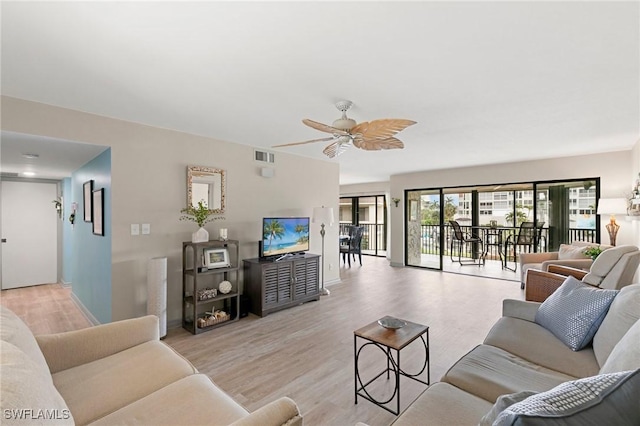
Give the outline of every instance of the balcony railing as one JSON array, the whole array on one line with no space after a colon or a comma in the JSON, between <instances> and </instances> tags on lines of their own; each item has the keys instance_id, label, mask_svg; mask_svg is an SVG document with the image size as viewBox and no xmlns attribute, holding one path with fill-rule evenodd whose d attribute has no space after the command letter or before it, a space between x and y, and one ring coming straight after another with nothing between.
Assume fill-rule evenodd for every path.
<instances>
[{"instance_id":1,"label":"balcony railing","mask_svg":"<svg viewBox=\"0 0 640 426\"><path fill-rule=\"evenodd\" d=\"M440 254L440 240L439 235L440 229L440 225L421 225L421 254ZM569 228L566 240L568 244L574 241L585 241L596 242L596 231L593 229ZM485 248L487 252L486 260L500 260L500 250L504 251L504 247L499 247L498 245L488 244ZM444 237L445 246L442 251L443 255L450 255L452 231L452 228L448 224L444 226L445 238ZM473 256L473 248L471 244L465 244L462 248L461 256L469 258ZM503 245L509 235L516 235L519 228L514 228L503 232ZM549 242L548 228L542 228L540 241ZM461 229L468 234L474 234L472 227L461 225ZM518 252L525 250L521 246L517 246ZM543 245L539 250L545 251L546 247ZM454 248L457 257L457 245Z\"/></svg>"},{"instance_id":2,"label":"balcony railing","mask_svg":"<svg viewBox=\"0 0 640 426\"><path fill-rule=\"evenodd\" d=\"M376 224L362 223L358 225L364 227L364 230L361 245L362 254L376 254L376 250L380 255L380 252L386 252L387 248L386 244L387 242L385 228L385 224ZM353 225L346 223L339 223L339 234L344 235L348 235L349 231L348 227Z\"/></svg>"}]
</instances>

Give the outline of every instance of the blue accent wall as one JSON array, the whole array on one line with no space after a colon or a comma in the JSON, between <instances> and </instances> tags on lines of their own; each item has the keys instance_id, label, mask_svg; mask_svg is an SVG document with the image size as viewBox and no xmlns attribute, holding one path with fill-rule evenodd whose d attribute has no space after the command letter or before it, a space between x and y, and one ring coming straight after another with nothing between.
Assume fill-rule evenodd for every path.
<instances>
[{"instance_id":1,"label":"blue accent wall","mask_svg":"<svg viewBox=\"0 0 640 426\"><path fill-rule=\"evenodd\" d=\"M73 173L71 179L71 191L73 195L73 199L78 205L75 224L72 230L72 248L71 261L72 291L84 306L100 323L110 323L112 318L112 296L111 273L112 258L111 225L111 150L108 149ZM93 235L93 223L84 221L83 194L83 184L90 180L94 181L93 190L104 188L104 205L103 214L104 236Z\"/></svg>"},{"instance_id":2,"label":"blue accent wall","mask_svg":"<svg viewBox=\"0 0 640 426\"><path fill-rule=\"evenodd\" d=\"M73 239L73 230L69 218L72 211L72 204L75 198L72 189L72 182L71 178L64 178L62 182L63 208L64 218L63 216L62 231L62 280L64 284L72 283L72 279Z\"/></svg>"}]
</instances>

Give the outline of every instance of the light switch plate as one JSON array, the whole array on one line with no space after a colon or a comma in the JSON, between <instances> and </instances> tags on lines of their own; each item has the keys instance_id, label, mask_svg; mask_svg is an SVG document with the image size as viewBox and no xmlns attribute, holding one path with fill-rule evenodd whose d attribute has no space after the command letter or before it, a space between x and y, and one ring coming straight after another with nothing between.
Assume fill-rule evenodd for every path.
<instances>
[{"instance_id":1,"label":"light switch plate","mask_svg":"<svg viewBox=\"0 0 640 426\"><path fill-rule=\"evenodd\" d=\"M144 224L143 222L142 227L142 234L145 235L149 235L150 233L150 224Z\"/></svg>"},{"instance_id":2,"label":"light switch plate","mask_svg":"<svg viewBox=\"0 0 640 426\"><path fill-rule=\"evenodd\" d=\"M140 234L140 229L139 224L131 224L131 234L132 236L136 236Z\"/></svg>"}]
</instances>

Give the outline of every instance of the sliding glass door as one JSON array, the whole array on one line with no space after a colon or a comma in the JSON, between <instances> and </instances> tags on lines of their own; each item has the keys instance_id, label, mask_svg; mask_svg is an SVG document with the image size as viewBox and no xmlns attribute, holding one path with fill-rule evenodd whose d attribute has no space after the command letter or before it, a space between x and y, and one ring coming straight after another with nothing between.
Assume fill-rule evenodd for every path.
<instances>
[{"instance_id":1,"label":"sliding glass door","mask_svg":"<svg viewBox=\"0 0 640 426\"><path fill-rule=\"evenodd\" d=\"M361 246L362 253L377 256L386 256L387 251L387 209L386 200L384 195L374 195L376 196L354 197L344 197L340 198L340 213L339 211L340 234L348 234L347 226L353 225L362 226L364 230Z\"/></svg>"},{"instance_id":2,"label":"sliding glass door","mask_svg":"<svg viewBox=\"0 0 640 426\"><path fill-rule=\"evenodd\" d=\"M442 270L442 260L441 251L444 239L442 223L443 217L442 201L443 195L441 190L425 190L405 191L405 219L406 265L417 266Z\"/></svg>"}]
</instances>

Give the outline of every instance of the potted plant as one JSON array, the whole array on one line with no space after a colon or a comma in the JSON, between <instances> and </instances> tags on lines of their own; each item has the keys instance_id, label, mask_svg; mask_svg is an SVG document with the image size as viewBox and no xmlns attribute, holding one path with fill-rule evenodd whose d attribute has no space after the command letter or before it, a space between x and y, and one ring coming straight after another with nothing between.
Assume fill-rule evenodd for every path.
<instances>
[{"instance_id":1,"label":"potted plant","mask_svg":"<svg viewBox=\"0 0 640 426\"><path fill-rule=\"evenodd\" d=\"M189 221L196 222L200 228L192 234L192 242L204 242L209 240L209 233L204 229L204 225L212 221L225 219L224 217L218 216L214 216L214 213L204 204L203 199L197 203L197 207L190 206L180 211L184 214L180 218L181 221Z\"/></svg>"},{"instance_id":2,"label":"potted plant","mask_svg":"<svg viewBox=\"0 0 640 426\"><path fill-rule=\"evenodd\" d=\"M588 256L594 261L603 250L598 246L591 246L586 249L585 248L584 254Z\"/></svg>"}]
</instances>

